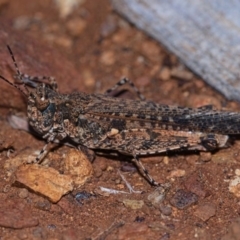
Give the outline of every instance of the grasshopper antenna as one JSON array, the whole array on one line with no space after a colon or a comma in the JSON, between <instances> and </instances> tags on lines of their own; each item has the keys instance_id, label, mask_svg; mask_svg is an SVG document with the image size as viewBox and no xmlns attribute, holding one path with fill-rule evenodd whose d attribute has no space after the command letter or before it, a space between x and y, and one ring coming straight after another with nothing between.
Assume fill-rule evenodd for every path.
<instances>
[{"instance_id":1,"label":"grasshopper antenna","mask_svg":"<svg viewBox=\"0 0 240 240\"><path fill-rule=\"evenodd\" d=\"M21 79L21 75L22 75L20 71L19 70L18 66L13 53L9 45L7 45L8 50L10 54L15 67L17 73L17 77L18 75Z\"/></svg>"},{"instance_id":2,"label":"grasshopper antenna","mask_svg":"<svg viewBox=\"0 0 240 240\"><path fill-rule=\"evenodd\" d=\"M12 51L9 45L7 45L8 50L10 54L16 70L18 78L21 80L22 80L22 75L20 71L19 70L17 63L15 59ZM17 89L27 97L29 96L18 86L7 79L1 75L0 74L0 78L9 84ZM25 88L27 92L29 92L27 88L26 87L25 83L23 81L24 87Z\"/></svg>"},{"instance_id":3,"label":"grasshopper antenna","mask_svg":"<svg viewBox=\"0 0 240 240\"><path fill-rule=\"evenodd\" d=\"M10 81L6 79L6 78L1 75L0 76L1 80L2 79L9 84L17 89L23 94L27 97L29 96L19 87L15 84L14 84Z\"/></svg>"}]
</instances>

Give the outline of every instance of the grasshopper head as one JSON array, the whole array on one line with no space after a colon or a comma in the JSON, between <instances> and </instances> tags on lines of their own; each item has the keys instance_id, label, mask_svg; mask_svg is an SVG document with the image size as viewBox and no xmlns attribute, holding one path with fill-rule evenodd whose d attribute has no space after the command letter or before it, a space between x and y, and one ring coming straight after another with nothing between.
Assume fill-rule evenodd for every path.
<instances>
[{"instance_id":1,"label":"grasshopper head","mask_svg":"<svg viewBox=\"0 0 240 240\"><path fill-rule=\"evenodd\" d=\"M7 47L9 52L11 56L16 70L16 74L15 78L19 80L18 82L22 85L22 87L10 81L4 77L0 75L0 78L17 89L28 99L28 103L27 112L29 120L29 124L32 126L35 131L42 135L48 132L52 128L54 120L54 116L56 109L54 102L54 97L57 93L57 85L54 78L50 77L32 77L27 75L20 72L12 51L8 45Z\"/></svg>"},{"instance_id":2,"label":"grasshopper head","mask_svg":"<svg viewBox=\"0 0 240 240\"><path fill-rule=\"evenodd\" d=\"M52 127L54 123L54 117L56 110L56 106L54 102L54 97L57 93L53 90L47 85L43 84L39 84L36 88L29 92L28 101L27 113L28 115L29 123L35 131L42 135L48 132Z\"/></svg>"}]
</instances>

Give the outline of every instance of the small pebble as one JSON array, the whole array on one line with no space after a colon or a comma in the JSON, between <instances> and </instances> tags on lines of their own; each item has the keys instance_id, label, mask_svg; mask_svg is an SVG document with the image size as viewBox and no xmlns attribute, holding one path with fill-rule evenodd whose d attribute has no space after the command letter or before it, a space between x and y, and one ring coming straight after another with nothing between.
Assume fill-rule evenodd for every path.
<instances>
[{"instance_id":1,"label":"small pebble","mask_svg":"<svg viewBox=\"0 0 240 240\"><path fill-rule=\"evenodd\" d=\"M51 204L48 200L44 199L45 200L38 201L36 202L34 206L35 206L35 208L45 211L50 211L51 207Z\"/></svg>"},{"instance_id":2,"label":"small pebble","mask_svg":"<svg viewBox=\"0 0 240 240\"><path fill-rule=\"evenodd\" d=\"M240 198L240 176L237 176L229 182L229 191L235 195L236 197Z\"/></svg>"},{"instance_id":3,"label":"small pebble","mask_svg":"<svg viewBox=\"0 0 240 240\"><path fill-rule=\"evenodd\" d=\"M158 239L163 240L171 239L170 238L170 233L165 233Z\"/></svg>"},{"instance_id":4,"label":"small pebble","mask_svg":"<svg viewBox=\"0 0 240 240\"><path fill-rule=\"evenodd\" d=\"M48 229L53 231L57 228L56 225L53 224L49 224L47 227Z\"/></svg>"},{"instance_id":5,"label":"small pebble","mask_svg":"<svg viewBox=\"0 0 240 240\"><path fill-rule=\"evenodd\" d=\"M240 169L236 169L235 172L236 175L239 176L240 176Z\"/></svg>"},{"instance_id":6,"label":"small pebble","mask_svg":"<svg viewBox=\"0 0 240 240\"><path fill-rule=\"evenodd\" d=\"M80 18L74 18L76 19L72 19L67 22L66 27L69 33L72 37L79 37L82 33L86 27L87 26L86 21Z\"/></svg>"},{"instance_id":7,"label":"small pebble","mask_svg":"<svg viewBox=\"0 0 240 240\"><path fill-rule=\"evenodd\" d=\"M184 209L197 202L198 200L198 196L195 194L191 192L186 191L182 189L179 189L171 199L170 202L173 206L179 209Z\"/></svg>"},{"instance_id":8,"label":"small pebble","mask_svg":"<svg viewBox=\"0 0 240 240\"><path fill-rule=\"evenodd\" d=\"M206 203L204 204L199 206L198 205L196 210L194 214L194 215L201 219L201 220L205 222L206 221L212 217L215 216L216 212L216 206L214 204L210 203Z\"/></svg>"},{"instance_id":9,"label":"small pebble","mask_svg":"<svg viewBox=\"0 0 240 240\"><path fill-rule=\"evenodd\" d=\"M108 66L110 66L114 64L116 60L115 55L115 53L114 52L109 50L110 51L107 51L103 52L100 58L100 62L105 65Z\"/></svg>"},{"instance_id":10,"label":"small pebble","mask_svg":"<svg viewBox=\"0 0 240 240\"><path fill-rule=\"evenodd\" d=\"M144 203L144 201L142 200L135 200L127 199L123 199L122 201L126 208L127 207L128 207L134 210L137 209L141 209L143 207Z\"/></svg>"},{"instance_id":11,"label":"small pebble","mask_svg":"<svg viewBox=\"0 0 240 240\"><path fill-rule=\"evenodd\" d=\"M91 87L95 86L96 82L96 80L93 75L91 71L87 69L86 69L82 72L82 76L84 83L84 85L87 87Z\"/></svg>"},{"instance_id":12,"label":"small pebble","mask_svg":"<svg viewBox=\"0 0 240 240\"><path fill-rule=\"evenodd\" d=\"M163 163L166 165L170 164L169 163L169 157L165 156L163 159Z\"/></svg>"},{"instance_id":13,"label":"small pebble","mask_svg":"<svg viewBox=\"0 0 240 240\"><path fill-rule=\"evenodd\" d=\"M122 179L118 178L115 180L115 184L119 186L117 187L121 187L119 188L122 189L124 188L124 185L123 184L119 184L121 183L121 180Z\"/></svg>"},{"instance_id":14,"label":"small pebble","mask_svg":"<svg viewBox=\"0 0 240 240\"><path fill-rule=\"evenodd\" d=\"M10 191L11 187L11 185L10 184L6 184L3 188L2 192L3 190L3 193L8 193Z\"/></svg>"},{"instance_id":15,"label":"small pebble","mask_svg":"<svg viewBox=\"0 0 240 240\"><path fill-rule=\"evenodd\" d=\"M172 214L172 210L171 206L163 205L161 203L160 208L160 210L162 214L166 216L170 216Z\"/></svg>"},{"instance_id":16,"label":"small pebble","mask_svg":"<svg viewBox=\"0 0 240 240\"><path fill-rule=\"evenodd\" d=\"M94 175L96 178L100 178L102 176L103 172L100 168L94 165L93 166Z\"/></svg>"},{"instance_id":17,"label":"small pebble","mask_svg":"<svg viewBox=\"0 0 240 240\"><path fill-rule=\"evenodd\" d=\"M135 222L139 222L139 223L144 221L146 219L143 217L137 216L134 221Z\"/></svg>"},{"instance_id":18,"label":"small pebble","mask_svg":"<svg viewBox=\"0 0 240 240\"><path fill-rule=\"evenodd\" d=\"M210 152L200 152L200 159L198 160L205 162L211 161L212 157L212 153Z\"/></svg>"},{"instance_id":19,"label":"small pebble","mask_svg":"<svg viewBox=\"0 0 240 240\"><path fill-rule=\"evenodd\" d=\"M74 10L75 9L77 9L79 5L81 5L86 1L84 0L56 0L54 1L59 11L59 14L61 18L65 18L71 14Z\"/></svg>"},{"instance_id":20,"label":"small pebble","mask_svg":"<svg viewBox=\"0 0 240 240\"><path fill-rule=\"evenodd\" d=\"M132 164L124 163L121 167L120 171L121 170L123 172L136 172L137 171L136 167Z\"/></svg>"},{"instance_id":21,"label":"small pebble","mask_svg":"<svg viewBox=\"0 0 240 240\"><path fill-rule=\"evenodd\" d=\"M75 199L76 199L78 203L83 204L83 201L88 199L93 196L92 194L85 191L81 191L83 192L79 192L75 195Z\"/></svg>"},{"instance_id":22,"label":"small pebble","mask_svg":"<svg viewBox=\"0 0 240 240\"><path fill-rule=\"evenodd\" d=\"M106 171L107 167L107 163L106 159L102 158L98 158L98 160L97 158L95 162L94 162L102 171Z\"/></svg>"},{"instance_id":23,"label":"small pebble","mask_svg":"<svg viewBox=\"0 0 240 240\"><path fill-rule=\"evenodd\" d=\"M186 172L187 171L180 169L175 170L171 171L169 176L168 177L168 178L181 177L185 176Z\"/></svg>"},{"instance_id":24,"label":"small pebble","mask_svg":"<svg viewBox=\"0 0 240 240\"><path fill-rule=\"evenodd\" d=\"M159 76L160 79L165 81L170 79L171 75L170 69L167 67L166 67L162 68L162 69Z\"/></svg>"},{"instance_id":25,"label":"small pebble","mask_svg":"<svg viewBox=\"0 0 240 240\"><path fill-rule=\"evenodd\" d=\"M185 67L181 66L180 66L173 68L171 71L171 76L176 78L183 79L186 81L187 80L191 80L193 77L193 73L185 69Z\"/></svg>"},{"instance_id":26,"label":"small pebble","mask_svg":"<svg viewBox=\"0 0 240 240\"><path fill-rule=\"evenodd\" d=\"M149 194L147 198L152 205L156 207L159 207L159 204L163 201L165 197L165 193L163 189L162 188L158 188L156 189L151 193Z\"/></svg>"},{"instance_id":27,"label":"small pebble","mask_svg":"<svg viewBox=\"0 0 240 240\"><path fill-rule=\"evenodd\" d=\"M71 48L73 43L71 38L70 38L66 36L59 36L56 38L54 38L54 42L61 47L63 47L67 49L70 49Z\"/></svg>"},{"instance_id":28,"label":"small pebble","mask_svg":"<svg viewBox=\"0 0 240 240\"><path fill-rule=\"evenodd\" d=\"M106 169L107 172L111 172L115 169L111 166L108 166Z\"/></svg>"},{"instance_id":29,"label":"small pebble","mask_svg":"<svg viewBox=\"0 0 240 240\"><path fill-rule=\"evenodd\" d=\"M30 25L33 19L27 16L20 16L16 18L15 19L13 22L13 27L18 30L26 30Z\"/></svg>"},{"instance_id":30,"label":"small pebble","mask_svg":"<svg viewBox=\"0 0 240 240\"><path fill-rule=\"evenodd\" d=\"M28 197L29 195L29 191L25 188L23 188L19 190L18 195L20 198L24 199Z\"/></svg>"}]
</instances>

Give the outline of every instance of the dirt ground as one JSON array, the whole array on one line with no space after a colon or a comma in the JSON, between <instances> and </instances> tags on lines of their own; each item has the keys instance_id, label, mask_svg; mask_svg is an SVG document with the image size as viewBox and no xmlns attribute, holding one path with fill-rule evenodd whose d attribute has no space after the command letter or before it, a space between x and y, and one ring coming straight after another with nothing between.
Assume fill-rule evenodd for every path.
<instances>
[{"instance_id":1,"label":"dirt ground","mask_svg":"<svg viewBox=\"0 0 240 240\"><path fill-rule=\"evenodd\" d=\"M2 81L0 85L1 96L0 109L0 227L0 239L61 239L65 240L88 239L240 239L240 186L240 140L231 138L228 148L211 153L185 152L175 152L143 158L143 163L155 180L161 183L170 183L170 188L166 194L150 185L126 156L97 156L92 164L93 173L83 185L74 187L58 201L54 202L25 184L20 184L16 172L20 166L16 163L42 149L45 142L31 132L21 130L26 128L26 102L23 95L8 84ZM66 12L67 8L60 5L68 1L38 0L33 1L25 0L17 1L0 0L0 74L12 81L15 69L5 44L10 45L21 71L31 75L55 76L61 92L84 91L88 93L102 93L113 85L123 76L130 78L145 96L148 99L159 103L195 107L211 104L220 109L225 108L235 111L239 110L239 103L229 102L190 71L173 55L158 43L128 23L114 12L109 1L105 0L78 1L79 5ZM64 175L63 161L71 152L71 147L61 146L52 149L47 157L48 161L46 169L55 169L57 173ZM119 97L135 99L137 95L130 91L124 91ZM137 192L130 194L122 175ZM121 191L115 194L109 190ZM101 189L101 187L107 188L108 192Z\"/></svg>"}]
</instances>

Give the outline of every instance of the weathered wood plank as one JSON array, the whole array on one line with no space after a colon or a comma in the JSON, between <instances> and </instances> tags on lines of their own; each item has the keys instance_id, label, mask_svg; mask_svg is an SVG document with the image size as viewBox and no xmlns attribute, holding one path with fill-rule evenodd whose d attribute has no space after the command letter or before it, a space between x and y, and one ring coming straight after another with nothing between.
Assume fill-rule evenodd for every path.
<instances>
[{"instance_id":1,"label":"weathered wood plank","mask_svg":"<svg viewBox=\"0 0 240 240\"><path fill-rule=\"evenodd\" d=\"M189 68L202 77L205 81L223 94L229 99L240 101L240 0L193 0L149 0L112 0L114 9L125 17L139 28L165 45L171 51L177 55Z\"/></svg>"}]
</instances>

